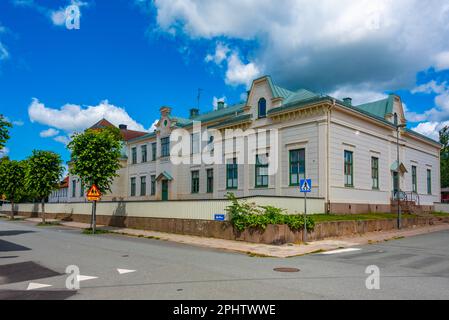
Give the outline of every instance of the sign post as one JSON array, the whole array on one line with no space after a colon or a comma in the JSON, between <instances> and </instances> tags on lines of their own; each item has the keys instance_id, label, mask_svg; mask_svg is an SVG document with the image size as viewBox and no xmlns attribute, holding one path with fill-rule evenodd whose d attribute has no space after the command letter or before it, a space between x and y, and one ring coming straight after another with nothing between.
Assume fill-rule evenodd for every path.
<instances>
[{"instance_id":1,"label":"sign post","mask_svg":"<svg viewBox=\"0 0 449 320\"><path fill-rule=\"evenodd\" d=\"M304 195L304 221L303 238L303 242L306 243L307 241L307 193L310 193L312 188L312 183L311 179L301 179L300 182L300 190Z\"/></svg>"},{"instance_id":2,"label":"sign post","mask_svg":"<svg viewBox=\"0 0 449 320\"><path fill-rule=\"evenodd\" d=\"M101 193L97 186L94 183L90 188L87 193L87 200L93 202L92 211L92 233L95 234L96 224L96 205L97 201L99 201L101 197Z\"/></svg>"}]
</instances>

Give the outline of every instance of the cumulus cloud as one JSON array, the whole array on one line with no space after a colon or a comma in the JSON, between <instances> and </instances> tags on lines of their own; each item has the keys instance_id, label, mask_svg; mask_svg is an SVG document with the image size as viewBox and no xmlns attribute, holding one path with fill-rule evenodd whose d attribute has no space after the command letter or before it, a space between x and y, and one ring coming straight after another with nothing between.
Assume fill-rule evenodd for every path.
<instances>
[{"instance_id":1,"label":"cumulus cloud","mask_svg":"<svg viewBox=\"0 0 449 320\"><path fill-rule=\"evenodd\" d=\"M41 131L39 135L44 138L53 137L59 134L60 131L53 128L49 128L49 129Z\"/></svg>"},{"instance_id":2,"label":"cumulus cloud","mask_svg":"<svg viewBox=\"0 0 449 320\"><path fill-rule=\"evenodd\" d=\"M253 62L243 63L237 51L235 50L231 50L228 45L224 45L221 41L216 43L215 52L212 54L208 54L205 59L206 62L214 62L216 65L221 66L225 65L227 69L225 76L225 83L232 86L245 85L248 89L253 79L260 75L261 72L258 66Z\"/></svg>"},{"instance_id":3,"label":"cumulus cloud","mask_svg":"<svg viewBox=\"0 0 449 320\"><path fill-rule=\"evenodd\" d=\"M344 86L327 94L341 100L348 97L352 98L352 105L358 105L369 102L381 100L387 98L387 94L380 92L374 91L368 88L363 86Z\"/></svg>"},{"instance_id":4,"label":"cumulus cloud","mask_svg":"<svg viewBox=\"0 0 449 320\"><path fill-rule=\"evenodd\" d=\"M67 136L57 136L53 138L53 140L61 143L65 145L66 145L71 141L69 137Z\"/></svg>"},{"instance_id":5,"label":"cumulus cloud","mask_svg":"<svg viewBox=\"0 0 449 320\"><path fill-rule=\"evenodd\" d=\"M249 48L250 65L243 68L236 57L233 65L235 69L226 73L226 81L230 84L246 82L246 74L255 74L258 69L272 75L280 84L292 89L307 86L316 91L327 92L337 90L341 86L363 85L373 91L378 92L414 86L416 73L433 66L440 69L447 69L447 53L449 49L449 5L446 1L434 0L380 0L376 1L368 0L284 0L281 6L277 1L259 0L234 0L212 1L190 0L155 0L157 30L177 36L182 35L190 39L208 39L221 40L223 48L234 40L244 41L256 41L257 45ZM219 56L211 55L207 60L220 60Z\"/></svg>"},{"instance_id":6,"label":"cumulus cloud","mask_svg":"<svg viewBox=\"0 0 449 320\"><path fill-rule=\"evenodd\" d=\"M116 126L120 124L126 124L130 130L147 131L142 125L131 118L125 109L114 105L105 100L94 106L87 106L83 107L75 104L66 104L59 108L47 107L37 99L33 98L31 103L28 108L28 114L31 122L35 122L70 133L83 130L91 126L103 118L105 118Z\"/></svg>"},{"instance_id":7,"label":"cumulus cloud","mask_svg":"<svg viewBox=\"0 0 449 320\"><path fill-rule=\"evenodd\" d=\"M227 59L228 54L230 51L229 46L224 44L221 42L217 42L215 50L216 51L212 54L207 54L206 58L205 59L206 62L211 62L212 60L215 64L220 65L223 61Z\"/></svg>"}]
</instances>

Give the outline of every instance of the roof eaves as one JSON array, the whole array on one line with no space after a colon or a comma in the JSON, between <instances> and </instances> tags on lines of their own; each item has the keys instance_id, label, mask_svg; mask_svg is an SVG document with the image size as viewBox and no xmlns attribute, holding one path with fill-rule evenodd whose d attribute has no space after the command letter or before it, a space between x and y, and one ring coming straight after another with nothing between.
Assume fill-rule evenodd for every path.
<instances>
[{"instance_id":1,"label":"roof eaves","mask_svg":"<svg viewBox=\"0 0 449 320\"><path fill-rule=\"evenodd\" d=\"M151 133L146 134L142 136L131 139L125 142L127 142L127 143L140 141L143 140L154 137L156 137L156 133L155 132L151 132Z\"/></svg>"},{"instance_id":2,"label":"roof eaves","mask_svg":"<svg viewBox=\"0 0 449 320\"><path fill-rule=\"evenodd\" d=\"M272 115L286 111L291 110L293 110L297 108L301 108L308 105L312 103L323 101L332 99L328 96L324 96L322 97L315 97L308 99L307 99L300 101L295 101L281 106L270 110L266 113L269 115Z\"/></svg>"}]
</instances>

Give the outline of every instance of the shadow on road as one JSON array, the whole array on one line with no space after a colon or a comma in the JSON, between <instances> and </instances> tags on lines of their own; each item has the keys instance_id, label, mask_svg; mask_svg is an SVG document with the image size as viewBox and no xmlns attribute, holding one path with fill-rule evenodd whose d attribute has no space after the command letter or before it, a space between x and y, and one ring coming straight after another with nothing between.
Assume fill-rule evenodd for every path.
<instances>
[{"instance_id":1,"label":"shadow on road","mask_svg":"<svg viewBox=\"0 0 449 320\"><path fill-rule=\"evenodd\" d=\"M30 248L13 243L8 241L2 240L0 240L0 252L4 252L21 251L27 251L31 250Z\"/></svg>"},{"instance_id":2,"label":"shadow on road","mask_svg":"<svg viewBox=\"0 0 449 320\"><path fill-rule=\"evenodd\" d=\"M23 262L4 265L0 265L0 284L5 284L26 281L31 280L51 277L61 275L61 274L50 269L44 267L32 261Z\"/></svg>"},{"instance_id":3,"label":"shadow on road","mask_svg":"<svg viewBox=\"0 0 449 320\"><path fill-rule=\"evenodd\" d=\"M29 233L33 233L36 231L26 230L7 230L5 231L0 231L0 236L12 236L24 234Z\"/></svg>"}]
</instances>

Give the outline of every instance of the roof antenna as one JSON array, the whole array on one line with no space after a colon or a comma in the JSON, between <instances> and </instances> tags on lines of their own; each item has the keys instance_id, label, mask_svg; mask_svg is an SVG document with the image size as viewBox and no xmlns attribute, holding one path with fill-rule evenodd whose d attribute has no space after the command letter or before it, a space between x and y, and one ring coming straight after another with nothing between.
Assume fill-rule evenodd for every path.
<instances>
[{"instance_id":1,"label":"roof antenna","mask_svg":"<svg viewBox=\"0 0 449 320\"><path fill-rule=\"evenodd\" d=\"M202 90L204 89L198 88L197 103L197 108L200 109L200 102L201 92L205 90Z\"/></svg>"}]
</instances>

